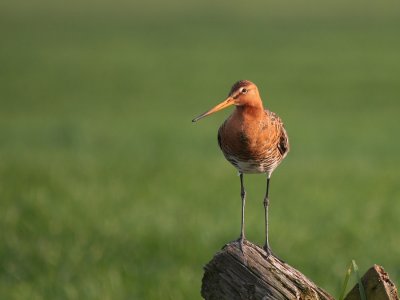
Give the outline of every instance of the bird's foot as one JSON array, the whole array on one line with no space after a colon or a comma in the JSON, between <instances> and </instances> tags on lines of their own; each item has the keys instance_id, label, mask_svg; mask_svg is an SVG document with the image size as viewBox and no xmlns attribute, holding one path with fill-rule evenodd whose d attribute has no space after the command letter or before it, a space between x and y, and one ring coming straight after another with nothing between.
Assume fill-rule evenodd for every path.
<instances>
[{"instance_id":1,"label":"bird's foot","mask_svg":"<svg viewBox=\"0 0 400 300\"><path fill-rule=\"evenodd\" d=\"M272 255L273 256L274 256L272 252L270 247L268 246L270 245L265 244L263 247L264 250L267 254L267 258Z\"/></svg>"},{"instance_id":2,"label":"bird's foot","mask_svg":"<svg viewBox=\"0 0 400 300\"><path fill-rule=\"evenodd\" d=\"M285 261L284 261L274 254L271 249L266 243L263 247L264 250L267 254L267 260L269 257L273 257L280 261L280 262L285 263Z\"/></svg>"},{"instance_id":3,"label":"bird's foot","mask_svg":"<svg viewBox=\"0 0 400 300\"><path fill-rule=\"evenodd\" d=\"M246 240L244 236L245 235L241 235L237 241L239 245L240 250L243 256L244 256L244 241Z\"/></svg>"},{"instance_id":4,"label":"bird's foot","mask_svg":"<svg viewBox=\"0 0 400 300\"><path fill-rule=\"evenodd\" d=\"M242 263L247 266L247 261L244 251L244 244L246 240L243 234L239 237L240 238L236 240L239 245L239 248L241 253L242 259Z\"/></svg>"}]
</instances>

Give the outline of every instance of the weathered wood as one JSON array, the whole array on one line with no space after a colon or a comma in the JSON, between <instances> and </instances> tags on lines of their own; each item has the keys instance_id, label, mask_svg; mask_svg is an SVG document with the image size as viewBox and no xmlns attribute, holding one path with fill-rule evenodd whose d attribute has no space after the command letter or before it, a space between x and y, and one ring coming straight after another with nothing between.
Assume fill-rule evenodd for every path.
<instances>
[{"instance_id":1,"label":"weathered wood","mask_svg":"<svg viewBox=\"0 0 400 300\"><path fill-rule=\"evenodd\" d=\"M366 296L367 300L398 300L399 298L397 290L394 284L390 279L388 275L381 266L375 265L369 269L362 278L362 282ZM361 299L359 291L359 286L357 283L352 290L348 294L345 298L345 300L357 300Z\"/></svg>"},{"instance_id":2,"label":"weathered wood","mask_svg":"<svg viewBox=\"0 0 400 300\"><path fill-rule=\"evenodd\" d=\"M334 298L313 283L304 275L292 267L273 255L267 256L266 252L261 248L245 240L243 247L244 256L237 242L232 242L224 246L205 267L201 293L204 298L208 300L215 300L227 299L231 300L240 299L259 299L263 300L270 299L310 299L332 300Z\"/></svg>"}]
</instances>

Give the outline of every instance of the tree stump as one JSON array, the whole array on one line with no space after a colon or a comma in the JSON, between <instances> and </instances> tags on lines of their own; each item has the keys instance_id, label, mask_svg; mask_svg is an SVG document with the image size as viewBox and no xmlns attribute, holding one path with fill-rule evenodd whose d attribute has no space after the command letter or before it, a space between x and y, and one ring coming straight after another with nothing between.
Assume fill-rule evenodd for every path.
<instances>
[{"instance_id":1,"label":"tree stump","mask_svg":"<svg viewBox=\"0 0 400 300\"><path fill-rule=\"evenodd\" d=\"M237 299L259 299L263 300L272 299L282 300L287 299L312 299L330 300L335 299L316 285L300 272L273 255L268 256L266 252L261 248L247 241L244 242L243 249L244 257L240 249L239 243L235 241L228 244L219 252L214 257L205 267L205 273L203 277L201 294L206 300Z\"/></svg>"},{"instance_id":2,"label":"tree stump","mask_svg":"<svg viewBox=\"0 0 400 300\"><path fill-rule=\"evenodd\" d=\"M268 256L263 249L245 240L243 247L243 256L238 242L234 241L224 246L205 267L205 271L202 282L201 294L205 300L221 300L225 299L234 300L239 299L282 300L286 299L333 300L334 298L322 289L317 286L303 274L273 255ZM375 265L367 271L362 280L367 300L399 300L397 289L382 267ZM345 300L361 300L358 284L346 296Z\"/></svg>"},{"instance_id":3,"label":"tree stump","mask_svg":"<svg viewBox=\"0 0 400 300\"><path fill-rule=\"evenodd\" d=\"M362 278L362 282L366 296L368 300L397 300L399 299L396 287L382 267L377 265L375 265L369 269ZM359 291L359 286L357 283L352 290L348 294L345 298L345 300L357 300L361 299Z\"/></svg>"}]
</instances>

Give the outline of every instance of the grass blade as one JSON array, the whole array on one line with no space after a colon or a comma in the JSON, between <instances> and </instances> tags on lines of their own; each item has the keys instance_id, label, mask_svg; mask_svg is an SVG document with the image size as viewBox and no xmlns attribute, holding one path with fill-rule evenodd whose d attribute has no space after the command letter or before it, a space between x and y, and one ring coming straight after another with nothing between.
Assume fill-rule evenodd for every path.
<instances>
[{"instance_id":1,"label":"grass blade","mask_svg":"<svg viewBox=\"0 0 400 300\"><path fill-rule=\"evenodd\" d=\"M342 288L341 294L340 295L339 300L343 300L344 299L345 291L346 291L350 276L353 264L351 262L346 272L344 282Z\"/></svg>"},{"instance_id":2,"label":"grass blade","mask_svg":"<svg viewBox=\"0 0 400 300\"><path fill-rule=\"evenodd\" d=\"M366 300L365 290L364 289L359 273L357 263L356 265L355 260L352 260L353 268L354 271L358 282L360 295L361 299L362 300Z\"/></svg>"}]
</instances>

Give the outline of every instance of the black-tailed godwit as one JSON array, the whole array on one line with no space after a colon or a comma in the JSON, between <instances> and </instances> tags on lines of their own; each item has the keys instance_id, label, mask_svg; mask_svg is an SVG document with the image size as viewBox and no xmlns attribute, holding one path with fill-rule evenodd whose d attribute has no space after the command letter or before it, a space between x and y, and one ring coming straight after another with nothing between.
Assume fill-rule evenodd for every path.
<instances>
[{"instance_id":1,"label":"black-tailed godwit","mask_svg":"<svg viewBox=\"0 0 400 300\"><path fill-rule=\"evenodd\" d=\"M239 172L241 187L242 210L241 227L241 232L239 240L242 249L245 238L244 229L244 215L246 195L243 180L243 174L256 173L264 173L267 175L266 190L265 196L263 201L265 210L265 232L266 236L264 248L267 253L271 254L268 235L269 186L271 174L286 156L289 151L289 143L287 134L282 121L276 114L264 108L257 86L253 83L247 80L242 80L235 83L232 87L228 96L224 101L192 120L193 122L232 105L236 107L232 114L228 117L218 130L218 143L225 157Z\"/></svg>"}]
</instances>

